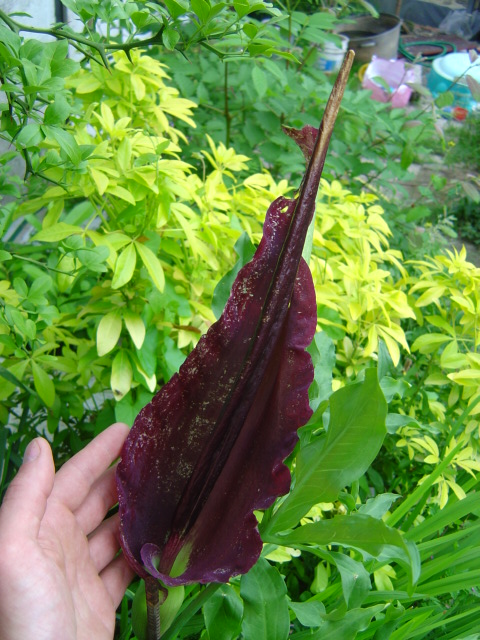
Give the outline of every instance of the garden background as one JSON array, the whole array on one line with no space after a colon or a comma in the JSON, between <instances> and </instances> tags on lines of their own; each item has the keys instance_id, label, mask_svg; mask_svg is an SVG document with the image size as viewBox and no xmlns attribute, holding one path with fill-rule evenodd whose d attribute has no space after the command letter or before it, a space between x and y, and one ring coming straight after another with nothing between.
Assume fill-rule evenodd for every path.
<instances>
[{"instance_id":1,"label":"garden background","mask_svg":"<svg viewBox=\"0 0 480 640\"><path fill-rule=\"evenodd\" d=\"M0 378L0 490L2 494L20 464L27 443L39 433L50 440L58 466L116 419L132 424L137 413L169 379L224 307L235 274L259 242L266 210L276 196L295 193L304 170L304 158L280 127L318 125L333 82L316 64L322 42L335 41L334 26L352 10L375 10L365 2L284 3L186 1L62 0L72 25L28 26L25 16L0 13L1 138L6 145L0 159ZM474 244L478 239L480 121L474 113L460 126L446 126L441 114L454 97L447 93L435 99L419 84L413 104L405 110L374 101L361 87L356 66L349 82L331 143L317 203L317 214L306 246L317 294L318 327L311 350L316 376L309 393L314 413L289 461L294 489L259 517L265 552L251 571L223 586L187 586L178 615L162 637L210 640L310 638L479 638L479 554L480 270L455 240L459 231ZM139 583L131 585L118 612L117 638L132 639L132 602Z\"/></svg>"}]
</instances>

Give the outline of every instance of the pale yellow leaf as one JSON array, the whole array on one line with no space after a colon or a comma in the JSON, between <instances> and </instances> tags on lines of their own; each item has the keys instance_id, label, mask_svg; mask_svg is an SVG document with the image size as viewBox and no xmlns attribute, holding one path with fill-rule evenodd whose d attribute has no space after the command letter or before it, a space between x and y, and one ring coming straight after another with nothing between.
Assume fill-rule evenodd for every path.
<instances>
[{"instance_id":1,"label":"pale yellow leaf","mask_svg":"<svg viewBox=\"0 0 480 640\"><path fill-rule=\"evenodd\" d=\"M153 282L159 291L163 291L165 284L165 278L163 268L157 256L146 246L139 242L135 242L135 246L139 255Z\"/></svg>"},{"instance_id":2,"label":"pale yellow leaf","mask_svg":"<svg viewBox=\"0 0 480 640\"><path fill-rule=\"evenodd\" d=\"M101 320L98 326L96 338L98 355L102 356L108 353L116 346L121 333L122 323L119 312L117 311L113 311L106 314Z\"/></svg>"},{"instance_id":3,"label":"pale yellow leaf","mask_svg":"<svg viewBox=\"0 0 480 640\"><path fill-rule=\"evenodd\" d=\"M140 316L129 309L125 309L123 316L126 327L137 349L141 349L145 338L146 329L143 321Z\"/></svg>"},{"instance_id":4,"label":"pale yellow leaf","mask_svg":"<svg viewBox=\"0 0 480 640\"><path fill-rule=\"evenodd\" d=\"M31 238L31 241L57 242L73 235L77 235L83 233L83 229L78 226L69 224L62 222L57 223L40 231Z\"/></svg>"},{"instance_id":5,"label":"pale yellow leaf","mask_svg":"<svg viewBox=\"0 0 480 640\"><path fill-rule=\"evenodd\" d=\"M130 390L132 385L133 374L131 364L128 356L125 351L121 350L116 355L112 363L111 380L110 379L111 386L114 396L117 401L122 399Z\"/></svg>"},{"instance_id":6,"label":"pale yellow leaf","mask_svg":"<svg viewBox=\"0 0 480 640\"><path fill-rule=\"evenodd\" d=\"M105 174L98 170L90 166L89 171L94 182L97 188L99 195L103 195L107 189L109 184L109 178Z\"/></svg>"},{"instance_id":7,"label":"pale yellow leaf","mask_svg":"<svg viewBox=\"0 0 480 640\"><path fill-rule=\"evenodd\" d=\"M112 280L112 288L117 289L128 283L132 279L136 264L136 254L133 242L132 242L121 252L116 261L114 274Z\"/></svg>"},{"instance_id":8,"label":"pale yellow leaf","mask_svg":"<svg viewBox=\"0 0 480 640\"><path fill-rule=\"evenodd\" d=\"M135 206L136 201L132 194L125 188L118 185L110 184L106 192L119 198Z\"/></svg>"}]
</instances>

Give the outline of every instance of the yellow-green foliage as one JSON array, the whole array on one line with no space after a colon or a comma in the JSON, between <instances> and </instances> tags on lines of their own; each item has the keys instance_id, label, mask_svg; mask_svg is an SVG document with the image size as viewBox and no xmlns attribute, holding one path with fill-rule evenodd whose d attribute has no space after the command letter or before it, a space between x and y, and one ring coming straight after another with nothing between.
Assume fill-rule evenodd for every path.
<instances>
[{"instance_id":1,"label":"yellow-green foliage","mask_svg":"<svg viewBox=\"0 0 480 640\"><path fill-rule=\"evenodd\" d=\"M438 465L456 445L461 447L453 459L451 465L437 480L438 489L435 501L442 507L446 504L450 488L460 498L464 497L464 491L456 481L458 473L465 471L474 477L480 469L479 443L480 439L480 423L478 417L480 413L480 269L467 261L466 252L464 248L459 252L454 250L441 255L410 263L415 271L408 278L410 301L419 325L423 329L413 342L411 351L423 360L420 381L431 417L429 427L436 436L435 440L425 434L419 426L412 424L401 429L398 446L406 447L410 459L416 458L430 465ZM409 406L408 415L421 422L422 418L421 402Z\"/></svg>"},{"instance_id":2,"label":"yellow-green foliage","mask_svg":"<svg viewBox=\"0 0 480 640\"><path fill-rule=\"evenodd\" d=\"M405 269L402 265L402 254L390 248L388 239L391 233L375 196L368 194L353 194L336 181L330 184L323 179L320 188L311 262L319 305L333 311L335 315L319 312L319 326L327 329L332 328L346 335L338 346L338 360L345 368L346 377L350 377L364 367L369 358L377 352L379 338L384 341L395 365L399 362L401 346L408 351L408 345L401 324L402 319L415 317L404 290Z\"/></svg>"},{"instance_id":3,"label":"yellow-green foliage","mask_svg":"<svg viewBox=\"0 0 480 640\"><path fill-rule=\"evenodd\" d=\"M78 376L81 385L110 373L110 386L118 400L139 383L154 391L159 373L155 360L146 356L152 346L144 345L147 328L156 327L158 341L168 337L178 349L191 348L214 320L210 305L215 284L235 261L233 246L244 228L253 237L259 239L265 212L271 201L288 189L285 180L278 185L267 172L239 180L235 175L246 167L247 158L205 136L209 150L201 154L203 170L199 176L181 158L182 136L169 121L172 115L191 123L193 103L179 97L177 90L166 85L165 65L143 54L132 52L132 63L121 53L116 54L111 72L97 66L93 71L82 71L68 81L74 89L78 116L72 119L72 131L86 158L79 168L53 167L46 172L48 178L63 185L49 187L42 196L23 204L19 213L30 214L47 207L40 231L32 239L37 242L58 244L55 283L59 293L67 297L80 288L85 274L85 251L105 250L105 258L93 287L73 318L63 315L43 332L42 354L57 350L54 360L41 362L41 371L54 370L63 360L64 374ZM172 374L180 357L179 351L163 369L165 377ZM37 386L47 406L53 405L54 393L45 393L41 381ZM49 139L44 143L51 153L59 147ZM6 282L4 296L16 295ZM96 340L96 356L89 349ZM3 395L11 393L15 385L10 385ZM15 357L8 366L18 366ZM63 343L62 354L58 354L58 345Z\"/></svg>"},{"instance_id":4,"label":"yellow-green foliage","mask_svg":"<svg viewBox=\"0 0 480 640\"><path fill-rule=\"evenodd\" d=\"M466 251L463 247L460 252L448 251L443 255L412 263L419 275L409 278L411 285L410 294L420 294L414 303L419 324L424 325L428 331L416 339L412 346L413 350L427 355L434 354L438 357L438 366L426 381L427 385L445 385L452 381L461 386L463 398L468 400L472 415L480 413L480 354L478 353L480 341L480 269L466 260Z\"/></svg>"}]
</instances>

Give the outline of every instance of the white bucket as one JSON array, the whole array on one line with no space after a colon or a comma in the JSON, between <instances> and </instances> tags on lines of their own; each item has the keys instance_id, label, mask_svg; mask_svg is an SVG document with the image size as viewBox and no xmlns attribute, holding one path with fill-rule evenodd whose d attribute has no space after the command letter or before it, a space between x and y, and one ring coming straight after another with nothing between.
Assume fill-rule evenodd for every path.
<instances>
[{"instance_id":1,"label":"white bucket","mask_svg":"<svg viewBox=\"0 0 480 640\"><path fill-rule=\"evenodd\" d=\"M319 57L317 61L318 67L326 73L332 73L338 71L340 68L346 52L347 52L349 42L349 38L342 35L336 36L342 40L340 47L331 42L325 42L322 49L320 51Z\"/></svg>"}]
</instances>

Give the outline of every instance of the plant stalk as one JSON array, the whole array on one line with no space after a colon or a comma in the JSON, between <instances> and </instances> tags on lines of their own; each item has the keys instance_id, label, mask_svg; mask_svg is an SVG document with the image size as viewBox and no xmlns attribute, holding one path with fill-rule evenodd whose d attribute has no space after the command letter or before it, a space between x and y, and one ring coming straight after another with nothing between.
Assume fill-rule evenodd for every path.
<instances>
[{"instance_id":1,"label":"plant stalk","mask_svg":"<svg viewBox=\"0 0 480 640\"><path fill-rule=\"evenodd\" d=\"M228 89L229 91L228 82L228 62L224 62L224 113L226 122L225 145L229 149L230 143L231 119L232 117L229 110L229 102Z\"/></svg>"},{"instance_id":2,"label":"plant stalk","mask_svg":"<svg viewBox=\"0 0 480 640\"><path fill-rule=\"evenodd\" d=\"M160 635L161 631L160 624L160 609L159 586L156 579L150 577L145 579L145 587L147 611L147 640L160 640Z\"/></svg>"}]
</instances>

